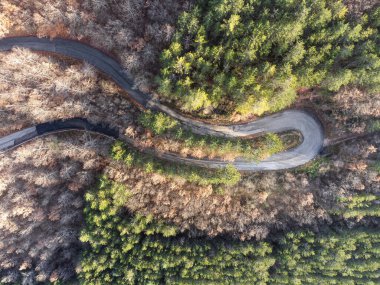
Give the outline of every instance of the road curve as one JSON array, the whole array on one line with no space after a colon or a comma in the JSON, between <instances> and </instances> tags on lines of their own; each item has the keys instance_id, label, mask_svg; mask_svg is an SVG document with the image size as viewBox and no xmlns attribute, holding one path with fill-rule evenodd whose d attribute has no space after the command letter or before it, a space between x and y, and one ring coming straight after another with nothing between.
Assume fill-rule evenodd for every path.
<instances>
[{"instance_id":1,"label":"road curve","mask_svg":"<svg viewBox=\"0 0 380 285\"><path fill-rule=\"evenodd\" d=\"M71 118L69 119L60 119L46 123L42 123L32 127L27 128L4 137L0 138L0 152L3 152L12 149L25 143L36 138L44 136L49 134L61 132L66 131L70 131L77 130L90 132L95 133L99 133L105 136L115 139L119 138L119 131L115 129L109 127L105 125L95 124L90 123L87 119L81 118Z\"/></svg>"},{"instance_id":2,"label":"road curve","mask_svg":"<svg viewBox=\"0 0 380 285\"><path fill-rule=\"evenodd\" d=\"M291 110L282 112L254 121L237 125L215 125L206 123L186 117L163 105L151 95L133 89L133 79L125 72L120 64L111 57L92 47L77 41L62 39L49 39L33 37L17 37L0 39L0 51L8 51L15 47L28 48L35 51L42 51L51 52L85 61L94 66L110 77L122 88L126 91L133 100L145 108L157 111L161 111L181 121L183 125L189 128L195 133L227 137L242 137L271 132L275 133L293 130L299 131L302 135L304 141L298 146L290 150L276 154L265 160L256 162L238 159L231 163L218 160L204 160L189 158L185 158L173 153L154 153L159 157L171 161L211 168L220 168L225 166L229 163L234 165L238 170L245 171L279 170L293 168L304 164L311 160L319 153L323 146L324 132L319 120L313 116L303 111ZM94 126L84 119L76 118L76 123L70 120L45 123L10 135L0 139L0 152L19 145L26 141L44 134L66 130L77 129L90 130L115 137L115 131L102 126Z\"/></svg>"}]
</instances>

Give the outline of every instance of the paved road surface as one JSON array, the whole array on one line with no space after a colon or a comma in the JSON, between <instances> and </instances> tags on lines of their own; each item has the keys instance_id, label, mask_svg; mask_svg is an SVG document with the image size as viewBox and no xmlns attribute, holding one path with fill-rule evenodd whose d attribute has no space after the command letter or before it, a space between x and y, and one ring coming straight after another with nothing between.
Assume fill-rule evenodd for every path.
<instances>
[{"instance_id":1,"label":"paved road surface","mask_svg":"<svg viewBox=\"0 0 380 285\"><path fill-rule=\"evenodd\" d=\"M33 139L50 134L55 133L66 131L75 130L88 131L86 132L98 133L116 139L120 136L118 130L112 129L105 125L99 125L93 124L87 121L87 119L81 118L71 118L62 120L61 119L45 123L42 123L32 127L13 133L10 135L0 138L0 152L5 151L12 149Z\"/></svg>"},{"instance_id":2,"label":"paved road surface","mask_svg":"<svg viewBox=\"0 0 380 285\"><path fill-rule=\"evenodd\" d=\"M324 135L323 129L319 120L306 112L293 110L285 111L254 121L238 125L215 125L202 122L184 116L162 104L150 95L133 89L133 80L123 69L121 65L111 57L96 49L85 44L72 40L56 39L52 40L33 37L18 37L0 39L0 51L8 51L15 47L28 48L35 51L47 51L85 61L94 66L110 77L121 87L128 92L129 96L136 102L146 108L157 111L161 111L181 121L183 125L189 128L196 133L227 137L242 137L270 132L274 133L293 130L299 131L302 135L303 139L302 143L294 149L276 154L267 159L260 162L255 162L238 159L232 163L238 170L245 171L278 170L297 167L313 159L323 147ZM0 152L15 147L34 138L59 131L77 129L88 130L104 134L109 136L116 137L116 131L105 127L92 125L85 119L78 118L65 121L60 120L48 123L41 124L10 135L0 139ZM203 160L188 158L184 158L172 153L156 153L157 156L171 161L212 168L224 167L228 162L217 160Z\"/></svg>"}]
</instances>

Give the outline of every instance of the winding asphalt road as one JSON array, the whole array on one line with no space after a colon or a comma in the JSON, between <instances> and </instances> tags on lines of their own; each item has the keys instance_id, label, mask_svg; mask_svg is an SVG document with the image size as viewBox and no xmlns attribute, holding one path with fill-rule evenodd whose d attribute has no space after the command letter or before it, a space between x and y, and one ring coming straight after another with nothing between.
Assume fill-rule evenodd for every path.
<instances>
[{"instance_id":1,"label":"winding asphalt road","mask_svg":"<svg viewBox=\"0 0 380 285\"><path fill-rule=\"evenodd\" d=\"M32 37L17 37L0 39L0 51L9 51L15 47L28 48L35 51L42 51L55 53L84 61L94 66L110 77L122 88L127 91L131 99L145 108L163 112L181 121L182 124L190 129L195 133L226 137L244 137L257 134L272 133L295 130L302 134L303 140L299 146L290 150L276 154L265 160L258 162L254 162L241 159L236 160L232 163L239 171L250 171L277 170L293 168L304 164L313 159L322 150L324 139L324 132L320 121L313 116L303 111L291 110L282 112L254 121L237 125L213 125L189 118L182 115L162 104L155 98L149 94L143 93L132 88L134 80L125 72L120 64L108 55L90 46L76 41L63 39L48 39ZM0 139L0 152L15 147L32 139L51 133L60 132L64 130L86 130L99 133L116 138L118 137L117 132L104 126L93 125L83 118L76 118L63 121L59 120L38 125L9 135ZM185 158L173 153L154 153L159 157L170 161L211 168L218 168L225 167L229 162L217 160L204 160L189 158Z\"/></svg>"}]
</instances>

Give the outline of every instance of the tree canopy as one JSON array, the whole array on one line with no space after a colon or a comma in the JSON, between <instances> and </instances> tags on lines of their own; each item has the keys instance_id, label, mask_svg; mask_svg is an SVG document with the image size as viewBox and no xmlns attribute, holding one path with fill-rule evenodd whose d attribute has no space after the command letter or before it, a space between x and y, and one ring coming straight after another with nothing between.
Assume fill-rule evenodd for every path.
<instances>
[{"instance_id":1,"label":"tree canopy","mask_svg":"<svg viewBox=\"0 0 380 285\"><path fill-rule=\"evenodd\" d=\"M343 230L339 232L328 231L318 234L306 231L300 232L290 232L275 243L231 240L221 237L210 239L201 237L193 238L179 231L176 227L154 219L153 216L131 215L124 206L131 192L125 187L111 181L106 178L102 178L99 186L85 195L86 203L85 212L86 226L81 235L81 240L87 244L81 263L82 271L80 275L83 284L221 284L314 284L380 284L380 230L361 229Z\"/></svg>"},{"instance_id":2,"label":"tree canopy","mask_svg":"<svg viewBox=\"0 0 380 285\"><path fill-rule=\"evenodd\" d=\"M160 93L170 99L177 100L184 111L202 111L215 108L229 112L237 112L244 115L253 114L260 115L266 112L277 111L289 105L295 100L298 89L318 86L336 92L341 86L353 84L367 88L372 91L380 91L380 79L379 39L377 31L379 27L379 8L354 23L348 22L346 15L347 9L340 0L213 0L209 1L197 1L194 7L180 16L177 25L177 30L168 49L164 50L161 56L162 69L158 78Z\"/></svg>"},{"instance_id":3,"label":"tree canopy","mask_svg":"<svg viewBox=\"0 0 380 285\"><path fill-rule=\"evenodd\" d=\"M208 240L204 238L198 239L190 239L183 235L174 227L154 220L152 216L130 215L122 205L128 197L128 190L103 178L98 188L86 194L87 205L85 211L87 225L81 236L81 240L89 245L83 256L81 277L84 284L196 284L234 284L238 281L243 280L245 284L255 284L267 282L269 277L268 269L274 264L274 258L268 255L273 251L268 243L246 244L220 239Z\"/></svg>"}]
</instances>

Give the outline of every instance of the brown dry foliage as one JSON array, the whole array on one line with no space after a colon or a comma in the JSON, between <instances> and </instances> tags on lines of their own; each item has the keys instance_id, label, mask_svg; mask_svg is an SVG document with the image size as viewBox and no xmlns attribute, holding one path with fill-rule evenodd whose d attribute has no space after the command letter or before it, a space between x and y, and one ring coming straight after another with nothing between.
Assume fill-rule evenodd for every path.
<instances>
[{"instance_id":1,"label":"brown dry foliage","mask_svg":"<svg viewBox=\"0 0 380 285\"><path fill-rule=\"evenodd\" d=\"M132 106L128 100L126 94L119 89L114 83L101 77L92 66L84 63L66 62L21 49L17 49L8 53L0 53L0 136L27 126L60 118L83 117L89 118L93 123L105 122L115 127L126 128L132 123L138 109Z\"/></svg>"},{"instance_id":2,"label":"brown dry foliage","mask_svg":"<svg viewBox=\"0 0 380 285\"><path fill-rule=\"evenodd\" d=\"M372 8L376 5L380 5L379 4L378 0L343 0L344 4L347 6L351 16L355 18L362 16L364 12Z\"/></svg>"},{"instance_id":3,"label":"brown dry foliage","mask_svg":"<svg viewBox=\"0 0 380 285\"><path fill-rule=\"evenodd\" d=\"M327 209L336 209L340 206L336 202L339 197L346 197L364 193L378 195L380 198L380 173L373 168L373 163L380 160L380 135L375 135L369 138L343 143L332 157L330 162L324 164L323 169L324 174L318 177L314 183L316 199L318 204ZM380 219L376 218L370 220L380 225Z\"/></svg>"},{"instance_id":4,"label":"brown dry foliage","mask_svg":"<svg viewBox=\"0 0 380 285\"><path fill-rule=\"evenodd\" d=\"M73 133L57 136L52 136L36 141L0 156L0 282L15 284L21 281L25 284L35 284L36 281L41 282L61 280L67 280L75 275L75 270L81 248L81 244L78 239L80 230L83 224L83 194L96 180L96 175L104 165L105 160L101 157L106 153L108 141L104 139L100 140L97 137ZM96 150L92 147L97 144Z\"/></svg>"},{"instance_id":5,"label":"brown dry foliage","mask_svg":"<svg viewBox=\"0 0 380 285\"><path fill-rule=\"evenodd\" d=\"M356 135L368 133L371 129L373 123L380 120L380 94L371 94L357 88L351 87L346 87L331 96L325 96L318 93L318 89L309 94L311 95L308 103L304 102L305 106L314 110L322 121L324 125L326 133L324 134L330 139L335 139L356 134Z\"/></svg>"},{"instance_id":6,"label":"brown dry foliage","mask_svg":"<svg viewBox=\"0 0 380 285\"><path fill-rule=\"evenodd\" d=\"M82 1L74 0L25 0L21 1L15 0L2 0L0 4L0 37L12 35L37 35L41 37L62 37L76 39L88 42L92 45L108 52L112 52L121 62L128 72L134 75L136 85L145 90L151 87L153 77L158 68L159 52L170 42L176 20L180 12L190 7L189 0L126 0L118 1L96 0L86 0Z\"/></svg>"},{"instance_id":7,"label":"brown dry foliage","mask_svg":"<svg viewBox=\"0 0 380 285\"><path fill-rule=\"evenodd\" d=\"M380 94L370 94L355 88L344 88L333 96L333 104L329 106L332 110L332 116L335 121L335 129L341 129L346 128L349 133L365 133L372 122L380 119Z\"/></svg>"}]
</instances>

